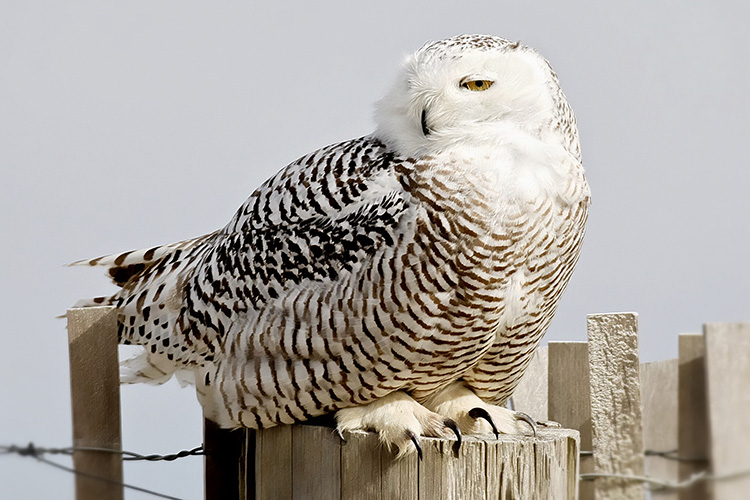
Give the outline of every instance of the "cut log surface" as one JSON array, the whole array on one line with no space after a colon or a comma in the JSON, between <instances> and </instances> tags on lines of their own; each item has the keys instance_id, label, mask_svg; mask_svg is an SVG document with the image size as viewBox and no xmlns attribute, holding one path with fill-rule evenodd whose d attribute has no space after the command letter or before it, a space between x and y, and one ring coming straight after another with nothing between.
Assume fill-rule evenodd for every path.
<instances>
[{"instance_id":1,"label":"cut log surface","mask_svg":"<svg viewBox=\"0 0 750 500\"><path fill-rule=\"evenodd\" d=\"M424 459L420 461L415 453L397 460L394 453L384 448L375 434L362 432L345 433L345 443L330 428L300 425L259 431L256 444L256 490L258 499L311 499L384 500L388 499L425 500L460 499L470 500L489 499L536 499L575 500L577 491L579 440L577 431L565 429L542 429L537 436L466 437L456 457L453 440L422 437L420 441Z\"/></svg>"}]
</instances>

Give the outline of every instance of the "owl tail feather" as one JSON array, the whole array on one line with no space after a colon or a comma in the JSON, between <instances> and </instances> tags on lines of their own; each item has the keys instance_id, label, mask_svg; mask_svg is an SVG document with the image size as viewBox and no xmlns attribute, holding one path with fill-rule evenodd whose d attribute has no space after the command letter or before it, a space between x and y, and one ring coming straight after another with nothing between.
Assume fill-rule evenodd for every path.
<instances>
[{"instance_id":1,"label":"owl tail feather","mask_svg":"<svg viewBox=\"0 0 750 500\"><path fill-rule=\"evenodd\" d=\"M176 370L174 362L170 361L165 357L144 351L120 363L120 378L121 384L146 383L159 385L168 381L173 375Z\"/></svg>"},{"instance_id":2,"label":"owl tail feather","mask_svg":"<svg viewBox=\"0 0 750 500\"><path fill-rule=\"evenodd\" d=\"M120 363L120 383L124 384L145 383L155 385L160 385L166 382L174 376L175 378L182 387L195 384L195 376L192 370L179 367L172 361L161 355L151 353L144 351L132 357L125 360Z\"/></svg>"},{"instance_id":3,"label":"owl tail feather","mask_svg":"<svg viewBox=\"0 0 750 500\"><path fill-rule=\"evenodd\" d=\"M121 287L150 267L164 260L169 259L176 262L179 258L181 253L200 244L214 236L216 232L199 237L145 249L135 250L117 254L107 255L92 259L80 260L67 265L72 266L92 266L108 268L107 272L113 283ZM104 305L99 302L92 305Z\"/></svg>"}]
</instances>

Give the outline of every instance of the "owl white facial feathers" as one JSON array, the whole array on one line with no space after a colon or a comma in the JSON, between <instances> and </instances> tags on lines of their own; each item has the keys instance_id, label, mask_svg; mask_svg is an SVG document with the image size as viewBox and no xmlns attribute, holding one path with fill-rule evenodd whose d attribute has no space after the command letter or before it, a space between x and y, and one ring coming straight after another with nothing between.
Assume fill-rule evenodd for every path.
<instances>
[{"instance_id":1,"label":"owl white facial feathers","mask_svg":"<svg viewBox=\"0 0 750 500\"><path fill-rule=\"evenodd\" d=\"M392 90L377 104L375 134L322 148L292 163L255 190L223 229L191 240L79 262L106 267L112 280L122 288L114 295L85 301L78 306L109 304L117 306L120 343L144 345L144 353L122 364L122 382L164 382L176 374L190 374L205 414L223 426L259 428L293 423L335 413L338 430L368 429L378 432L384 442L404 453L419 451L419 436L454 436L460 446L461 433L526 432L534 420L503 408L548 327L579 256L590 196L582 168L575 119L549 63L532 49L495 36L463 35L427 44L405 60Z\"/></svg>"},{"instance_id":2,"label":"owl white facial feathers","mask_svg":"<svg viewBox=\"0 0 750 500\"><path fill-rule=\"evenodd\" d=\"M504 133L508 128L538 137L559 135L558 139L568 142L577 141L572 131L561 127L563 122L575 122L572 113L560 91L556 76L545 59L532 49L497 37L487 38L482 42L474 44L478 37L469 35L427 44L415 53L405 58L397 80L389 93L377 104L377 136L406 156L435 153L455 144L468 144L504 140ZM484 88L469 90L467 83L484 81ZM430 133L425 134L422 126L423 122Z\"/></svg>"}]
</instances>

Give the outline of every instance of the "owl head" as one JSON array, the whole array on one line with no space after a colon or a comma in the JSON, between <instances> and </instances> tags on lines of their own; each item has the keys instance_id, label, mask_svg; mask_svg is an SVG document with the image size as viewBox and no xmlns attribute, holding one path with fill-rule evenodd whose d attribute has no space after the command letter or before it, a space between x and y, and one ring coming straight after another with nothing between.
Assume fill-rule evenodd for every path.
<instances>
[{"instance_id":1,"label":"owl head","mask_svg":"<svg viewBox=\"0 0 750 500\"><path fill-rule=\"evenodd\" d=\"M417 156L436 153L460 145L478 145L507 140L508 134L519 133L527 134L545 141L557 141L573 152L577 152L577 136L573 115L560 88L555 74L546 60L533 49L499 37L483 35L462 35L430 43L405 58L395 83L388 94L376 105L377 136L402 155Z\"/></svg>"}]
</instances>

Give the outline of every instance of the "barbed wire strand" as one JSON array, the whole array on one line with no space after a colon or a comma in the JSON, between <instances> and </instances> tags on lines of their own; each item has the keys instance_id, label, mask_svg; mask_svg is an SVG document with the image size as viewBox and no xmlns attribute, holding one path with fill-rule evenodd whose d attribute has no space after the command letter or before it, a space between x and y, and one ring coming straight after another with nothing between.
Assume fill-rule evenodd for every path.
<instances>
[{"instance_id":1,"label":"barbed wire strand","mask_svg":"<svg viewBox=\"0 0 750 500\"><path fill-rule=\"evenodd\" d=\"M670 481L653 478L648 476L604 473L585 473L579 475L580 480L589 481L601 478L609 478L642 482L656 486L660 489L683 489L688 488L701 481L721 481L737 479L750 475L750 470L745 470L727 474L714 475L710 474L706 471L699 472L692 475L687 479L683 481Z\"/></svg>"},{"instance_id":2,"label":"barbed wire strand","mask_svg":"<svg viewBox=\"0 0 750 500\"><path fill-rule=\"evenodd\" d=\"M151 490L133 485L113 480L92 474L87 473L73 468L67 467L52 461L46 459L42 457L35 456L34 458L43 463L63 470L81 476L115 485L161 498L172 500L184 500L179 497L164 494Z\"/></svg>"},{"instance_id":3,"label":"barbed wire strand","mask_svg":"<svg viewBox=\"0 0 750 500\"><path fill-rule=\"evenodd\" d=\"M692 474L688 479L681 481L673 481L663 480L647 476L620 474L596 473L585 473L579 475L579 479L583 481L590 481L600 478L610 478L642 482L648 484L652 491L683 489L688 488L701 481L721 481L741 478L746 476L750 476L750 470L745 471L740 471L728 474L716 475L709 474L709 471L702 471ZM674 449L665 451L649 450L644 451L645 456L652 456L675 461L698 463L708 463L708 459L695 457L684 457L677 455L680 450ZM593 456L593 451L581 451L580 456Z\"/></svg>"},{"instance_id":4,"label":"barbed wire strand","mask_svg":"<svg viewBox=\"0 0 750 500\"><path fill-rule=\"evenodd\" d=\"M79 475L102 481L170 500L181 500L180 498L167 495L143 488L76 470L46 459L41 455L48 454L56 454L71 455L77 451L88 451L112 453L122 455L124 461L140 460L147 461L172 461L190 456L196 456L205 455L205 451L201 445L190 450L183 450L176 453L165 455L152 454L144 455L130 451L96 447L39 448L30 443L24 447L13 445L0 446L0 454L8 454L13 453L23 456L31 456L43 463ZM651 490L674 489L681 489L688 488L701 481L721 481L741 478L750 475L750 470L719 475L712 475L705 470L694 474L684 481L673 481L663 480L647 476L636 475L601 473L586 473L578 475L581 481L591 481L601 478L607 478L642 482L649 485ZM645 456L653 456L671 460L691 462L707 462L707 459L692 457L680 457L677 449L664 451L648 450L644 452ZM593 456L593 451L581 451L580 456Z\"/></svg>"},{"instance_id":5,"label":"barbed wire strand","mask_svg":"<svg viewBox=\"0 0 750 500\"><path fill-rule=\"evenodd\" d=\"M81 471L44 458L43 454L56 454L71 455L76 451L91 451L112 453L123 455L123 460L164 461L171 461L189 456L204 455L203 446L167 455L142 455L131 451L94 447L41 448L35 446L30 442L25 448L14 445L6 446L0 446L0 454L9 454L13 453L23 456L30 456L42 463L81 476L119 486L169 500L182 500L181 498L168 495L144 488Z\"/></svg>"},{"instance_id":6,"label":"barbed wire strand","mask_svg":"<svg viewBox=\"0 0 750 500\"><path fill-rule=\"evenodd\" d=\"M676 461L685 462L704 463L708 463L708 459L704 458L696 457L685 457L677 455L680 450L675 449L671 450L665 451L648 450L644 451L646 456L654 456Z\"/></svg>"},{"instance_id":7,"label":"barbed wire strand","mask_svg":"<svg viewBox=\"0 0 750 500\"><path fill-rule=\"evenodd\" d=\"M0 454L16 453L23 456L29 455L50 454L58 454L71 455L77 451L88 451L103 452L122 455L124 461L135 461L139 460L150 461L172 461L190 456L200 456L205 454L202 446L196 447L190 450L183 450L173 454L163 455L154 454L148 455L144 455L129 451L97 447L90 447L84 446L60 448L44 448L36 447L31 443L25 447L19 447L15 445L5 446L0 446Z\"/></svg>"},{"instance_id":8,"label":"barbed wire strand","mask_svg":"<svg viewBox=\"0 0 750 500\"><path fill-rule=\"evenodd\" d=\"M696 457L685 457L677 455L678 451L676 448L672 450L661 451L653 450L645 450L644 455L648 457L651 456L658 457L670 460L684 462L703 463L707 463L708 459ZM589 457L593 456L593 451L580 451L579 455L583 457Z\"/></svg>"}]
</instances>

